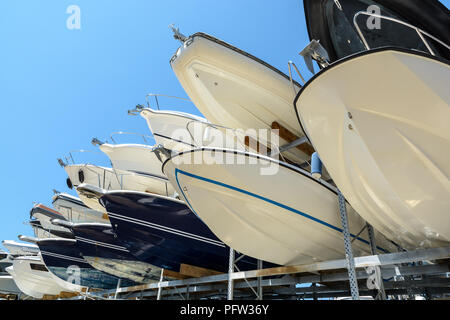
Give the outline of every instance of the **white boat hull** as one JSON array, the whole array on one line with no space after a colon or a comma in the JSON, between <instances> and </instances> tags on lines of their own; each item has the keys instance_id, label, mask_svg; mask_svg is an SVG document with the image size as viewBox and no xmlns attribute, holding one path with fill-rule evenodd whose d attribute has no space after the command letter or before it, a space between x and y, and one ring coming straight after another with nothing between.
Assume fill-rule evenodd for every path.
<instances>
[{"instance_id":1,"label":"white boat hull","mask_svg":"<svg viewBox=\"0 0 450 320\"><path fill-rule=\"evenodd\" d=\"M100 148L110 159L115 170L129 171L135 173L146 176L148 185L146 186L146 190L152 193L163 195L172 195L174 190L162 172L161 167L162 164L150 146L135 144L120 144L116 145L108 144L101 144Z\"/></svg>"},{"instance_id":2,"label":"white boat hull","mask_svg":"<svg viewBox=\"0 0 450 320\"><path fill-rule=\"evenodd\" d=\"M23 256L28 255L28 256L32 255L36 255L39 253L39 249L37 245L33 244L17 242L18 241L8 240L2 240L2 245L8 250L11 255L18 256L18 255Z\"/></svg>"},{"instance_id":3,"label":"white boat hull","mask_svg":"<svg viewBox=\"0 0 450 320\"><path fill-rule=\"evenodd\" d=\"M412 51L408 52L389 49L382 49L349 58L328 67L314 77L302 90L294 103L302 126L318 152L326 168L341 191L359 214L387 237L408 249L447 245L450 240L450 124L450 69L448 64Z\"/></svg>"},{"instance_id":4,"label":"white boat hull","mask_svg":"<svg viewBox=\"0 0 450 320\"><path fill-rule=\"evenodd\" d=\"M11 274L18 288L27 295L38 299L42 298L45 294L50 295L57 295L66 289L57 284L49 271L35 270L31 268L31 264L37 264L43 266L45 266L42 260L39 256L34 256L32 257L20 257L15 259L12 266L6 268L7 272Z\"/></svg>"},{"instance_id":5,"label":"white boat hull","mask_svg":"<svg viewBox=\"0 0 450 320\"><path fill-rule=\"evenodd\" d=\"M55 195L53 199L53 207L60 213L68 220L74 222L92 222L109 223L109 220L103 208L103 212L87 207L79 198L72 196L68 194L61 194L61 196Z\"/></svg>"},{"instance_id":6,"label":"white boat hull","mask_svg":"<svg viewBox=\"0 0 450 320\"><path fill-rule=\"evenodd\" d=\"M145 108L139 114L146 120L147 124L155 139L157 145L163 145L167 150L184 151L189 150L196 146L196 142L189 133L188 127L191 122L209 123L206 119L192 115L175 111L155 110L149 108Z\"/></svg>"},{"instance_id":7,"label":"white boat hull","mask_svg":"<svg viewBox=\"0 0 450 320\"><path fill-rule=\"evenodd\" d=\"M5 294L17 294L21 292L20 290L15 283L13 277L11 276L5 275L1 275L0 278L0 293Z\"/></svg>"},{"instance_id":8,"label":"white boat hull","mask_svg":"<svg viewBox=\"0 0 450 320\"><path fill-rule=\"evenodd\" d=\"M181 154L168 160L163 167L166 174L190 207L208 226L220 240L236 250L252 257L282 265L292 265L317 261L341 258L345 255L337 195L331 186L317 181L308 173L285 164L280 164L275 175L261 175L261 169L278 165L278 162L266 157L260 157L254 154L236 152L232 150L203 148ZM351 207L347 205L350 231L355 236L364 226L366 222L356 214ZM370 253L367 234L363 233L353 242L353 248L356 255L362 255ZM386 251L392 250L393 246L377 234L378 245ZM230 157L231 161L227 164L214 164L214 157L224 155ZM197 154L203 158L203 164L189 164L189 159Z\"/></svg>"},{"instance_id":9,"label":"white boat hull","mask_svg":"<svg viewBox=\"0 0 450 320\"><path fill-rule=\"evenodd\" d=\"M173 153L191 150L200 147L234 148L243 151L257 151L256 139L258 134L251 134L251 136L255 142L248 145L245 144L245 137L250 134L229 128L212 124L205 119L188 114L172 111L156 111L145 107L139 114L146 119L150 129L155 137L156 142L162 145Z\"/></svg>"},{"instance_id":10,"label":"white boat hull","mask_svg":"<svg viewBox=\"0 0 450 320\"><path fill-rule=\"evenodd\" d=\"M299 85L291 83L288 77L266 63L223 42L204 34L197 34L190 37L178 50L171 60L171 66L180 83L193 102L203 115L212 123L219 124L230 128L246 130L251 129L271 129L271 125L275 121L299 137L304 137L303 133L296 122L295 113L292 107L292 102L299 89ZM286 157L301 163L309 159L309 155L297 149L293 148L285 153ZM258 140L268 145L265 137L260 136ZM280 146L288 142L280 138Z\"/></svg>"},{"instance_id":11,"label":"white boat hull","mask_svg":"<svg viewBox=\"0 0 450 320\"><path fill-rule=\"evenodd\" d=\"M73 186L77 187L84 183L104 190L132 190L136 191L162 194L170 196L173 195L174 189L167 180L162 184L162 180L128 171L96 166L87 164L80 164L76 165L68 165L64 167L70 179ZM99 204L97 198L90 197L77 189L78 195L85 205L93 209L101 212L105 212L104 207ZM83 181L80 181L80 170L83 174L81 175ZM167 184L167 188L163 186Z\"/></svg>"}]
</instances>

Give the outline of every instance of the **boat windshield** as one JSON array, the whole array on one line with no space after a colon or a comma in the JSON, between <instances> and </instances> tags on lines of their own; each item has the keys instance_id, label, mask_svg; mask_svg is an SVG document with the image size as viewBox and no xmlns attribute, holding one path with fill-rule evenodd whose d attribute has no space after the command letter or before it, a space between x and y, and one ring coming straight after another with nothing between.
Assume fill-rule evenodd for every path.
<instances>
[{"instance_id":1,"label":"boat windshield","mask_svg":"<svg viewBox=\"0 0 450 320\"><path fill-rule=\"evenodd\" d=\"M402 17L385 7L371 0L339 0L340 7L337 6L335 0L327 0L325 4L325 15L327 19L330 37L338 58L342 58L352 54L370 49L389 46L393 46L422 51L434 55L447 58L449 51L446 47L410 25Z\"/></svg>"}]
</instances>

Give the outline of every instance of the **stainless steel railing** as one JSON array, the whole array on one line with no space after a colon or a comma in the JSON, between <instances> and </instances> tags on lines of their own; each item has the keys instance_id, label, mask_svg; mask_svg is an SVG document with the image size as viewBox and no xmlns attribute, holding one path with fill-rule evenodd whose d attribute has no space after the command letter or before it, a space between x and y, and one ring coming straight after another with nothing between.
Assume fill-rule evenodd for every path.
<instances>
[{"instance_id":1,"label":"stainless steel railing","mask_svg":"<svg viewBox=\"0 0 450 320\"><path fill-rule=\"evenodd\" d=\"M423 30L415 26L395 18L373 13L362 11L360 11L355 14L353 19L353 23L358 33L358 34L367 50L371 49L358 24L357 19L360 15L364 15L386 20L394 22L405 26L416 31L421 40L424 44L431 55L435 56L435 53L428 42L424 36L425 36L433 40L449 50L450 50L450 46L442 41Z\"/></svg>"}]
</instances>

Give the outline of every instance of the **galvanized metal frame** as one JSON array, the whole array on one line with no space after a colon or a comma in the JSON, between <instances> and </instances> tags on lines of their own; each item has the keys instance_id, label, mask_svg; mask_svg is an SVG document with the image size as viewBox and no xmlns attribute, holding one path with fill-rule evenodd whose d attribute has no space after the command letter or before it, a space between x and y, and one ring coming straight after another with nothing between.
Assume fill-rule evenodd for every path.
<instances>
[{"instance_id":1,"label":"galvanized metal frame","mask_svg":"<svg viewBox=\"0 0 450 320\"><path fill-rule=\"evenodd\" d=\"M348 263L346 258L303 265L234 272L222 274L198 278L191 278L180 280L163 281L134 287L86 294L91 298L102 298L106 295L117 294L117 298L157 298L159 292L159 297L177 294L197 298L210 296L213 291L218 295L230 298L251 297L253 293L248 285L265 288L264 295L258 295L258 299L287 294L296 299L318 297L318 298L329 297L348 296L350 292L345 282L349 280L349 272L343 272L328 274L305 274L298 276L288 276L293 274L333 270L346 270ZM380 276L385 279L400 275L404 277L412 275L428 275L428 279L418 280L409 280L386 282L384 284L386 295L406 295L409 287L412 294L425 294L425 288L431 294L450 294L450 281L448 275L450 268L448 262L437 264L429 264L413 266L401 266L401 264L422 261L430 261L450 258L450 247L445 247L358 257L354 257L355 279L367 279L369 276L365 270L355 270L370 266L380 266ZM341 281L341 287L294 288L296 284L305 283L328 283ZM371 290L360 286L358 288L361 294L375 293ZM234 280L248 279L257 278L247 282L235 282ZM281 278L268 278L275 275L286 275ZM290 285L289 291L278 287ZM236 261L233 256L233 266ZM232 283L232 287L228 286Z\"/></svg>"}]
</instances>

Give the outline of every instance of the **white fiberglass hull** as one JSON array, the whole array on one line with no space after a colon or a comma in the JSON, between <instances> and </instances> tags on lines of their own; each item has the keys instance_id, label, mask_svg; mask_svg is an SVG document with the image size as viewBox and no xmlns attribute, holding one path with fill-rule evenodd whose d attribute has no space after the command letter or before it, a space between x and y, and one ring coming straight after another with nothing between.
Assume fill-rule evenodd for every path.
<instances>
[{"instance_id":1,"label":"white fiberglass hull","mask_svg":"<svg viewBox=\"0 0 450 320\"><path fill-rule=\"evenodd\" d=\"M104 190L132 190L136 191L162 194L169 196L173 195L174 189L167 180L163 183L168 187L164 187L160 179L156 179L145 175L134 173L134 172L102 167L86 164L80 164L76 165L68 165L64 167L74 188L84 183ZM104 207L99 204L97 197L91 197L77 189L77 193L84 204L97 211L105 212Z\"/></svg>"},{"instance_id":2,"label":"white fiberglass hull","mask_svg":"<svg viewBox=\"0 0 450 320\"><path fill-rule=\"evenodd\" d=\"M56 211L41 204L35 204L31 211L29 216L33 218L32 222L37 220L40 224L40 227L34 227L35 234L37 238L47 237L46 234L57 235L64 237L68 236L71 237L71 233L70 230L64 227L54 225L51 221L53 219L61 219L65 217L62 214Z\"/></svg>"},{"instance_id":3,"label":"white fiberglass hull","mask_svg":"<svg viewBox=\"0 0 450 320\"><path fill-rule=\"evenodd\" d=\"M292 84L287 76L264 62L244 52L208 35L199 33L190 37L178 50L171 60L171 66L179 81L192 101L204 116L212 123L219 124L230 128L247 130L252 129L271 129L272 123L277 122L285 128L299 137L304 137L303 133L296 122L295 113L292 107L292 101L300 87L297 83ZM309 154L294 148L284 154L289 158L299 162L309 161ZM288 142L280 138L280 145ZM264 137L259 137L260 141L264 143Z\"/></svg>"},{"instance_id":4,"label":"white fiberglass hull","mask_svg":"<svg viewBox=\"0 0 450 320\"><path fill-rule=\"evenodd\" d=\"M13 277L11 276L5 275L1 275L0 278L0 293L5 294L17 294L21 292L20 290L15 283Z\"/></svg>"},{"instance_id":5,"label":"white fiberglass hull","mask_svg":"<svg viewBox=\"0 0 450 320\"><path fill-rule=\"evenodd\" d=\"M109 220L103 208L103 212L88 207L78 198L65 193L53 196L53 207L60 213L68 220L76 223L81 222L92 222L109 223Z\"/></svg>"},{"instance_id":6,"label":"white fiberglass hull","mask_svg":"<svg viewBox=\"0 0 450 320\"><path fill-rule=\"evenodd\" d=\"M20 257L15 259L12 266L5 269L12 275L18 288L25 294L38 299L43 297L43 295L57 295L66 289L57 284L54 280L50 272L48 271L32 269L32 265L39 265L43 269L46 267L39 256L26 257Z\"/></svg>"},{"instance_id":7,"label":"white fiberglass hull","mask_svg":"<svg viewBox=\"0 0 450 320\"><path fill-rule=\"evenodd\" d=\"M191 150L200 147L236 148L242 151L248 151L248 148L255 147L249 150L256 150L256 144L245 146L245 139L246 133L240 132L233 129L212 124L205 119L192 115L175 111L159 111L145 108L139 114L146 119L150 129L155 137L157 144L161 144L167 149L174 152L179 152ZM257 135L252 135L255 139Z\"/></svg>"},{"instance_id":8,"label":"white fiberglass hull","mask_svg":"<svg viewBox=\"0 0 450 320\"><path fill-rule=\"evenodd\" d=\"M18 241L8 240L2 240L2 245L8 250L10 254L15 256L20 255L36 255L39 253L39 249L37 245L33 244L17 242Z\"/></svg>"},{"instance_id":9,"label":"white fiberglass hull","mask_svg":"<svg viewBox=\"0 0 450 320\"><path fill-rule=\"evenodd\" d=\"M294 102L302 126L318 152L326 168L338 187L358 213L387 237L408 249L423 247L447 245L450 240L449 214L450 210L450 104L450 69L448 64L416 52L396 49L383 49L366 52L343 60L321 71L301 91Z\"/></svg>"},{"instance_id":10,"label":"white fiberglass hull","mask_svg":"<svg viewBox=\"0 0 450 320\"><path fill-rule=\"evenodd\" d=\"M188 127L191 122L209 123L206 119L189 114L175 111L155 110L149 108L145 108L139 114L146 120L147 124L155 139L157 145L162 144L166 149L170 150L183 151L192 149L197 144L194 138L189 134Z\"/></svg>"},{"instance_id":11,"label":"white fiberglass hull","mask_svg":"<svg viewBox=\"0 0 450 320\"><path fill-rule=\"evenodd\" d=\"M151 147L146 145L134 144L120 144L116 145L108 144L103 144L99 147L111 160L114 169L118 170L134 172L148 177L149 184L146 189L153 193L164 195L172 195L174 190L162 172L161 167L162 164Z\"/></svg>"},{"instance_id":12,"label":"white fiberglass hull","mask_svg":"<svg viewBox=\"0 0 450 320\"><path fill-rule=\"evenodd\" d=\"M331 186L317 181L306 172L268 158L249 153L243 153L232 150L203 148L181 154L170 159L164 165L164 171L191 208L208 226L220 240L236 250L252 257L283 265L292 265L317 261L342 258L345 254L337 196ZM354 236L364 227L365 222L347 205L350 231ZM356 256L371 253L365 232L352 243ZM393 246L377 234L377 245L384 250L392 250ZM203 164L186 164L195 153L203 158ZM279 168L274 175L261 175L261 169L270 167ZM214 164L214 158L225 155L230 159L228 164Z\"/></svg>"}]
</instances>

